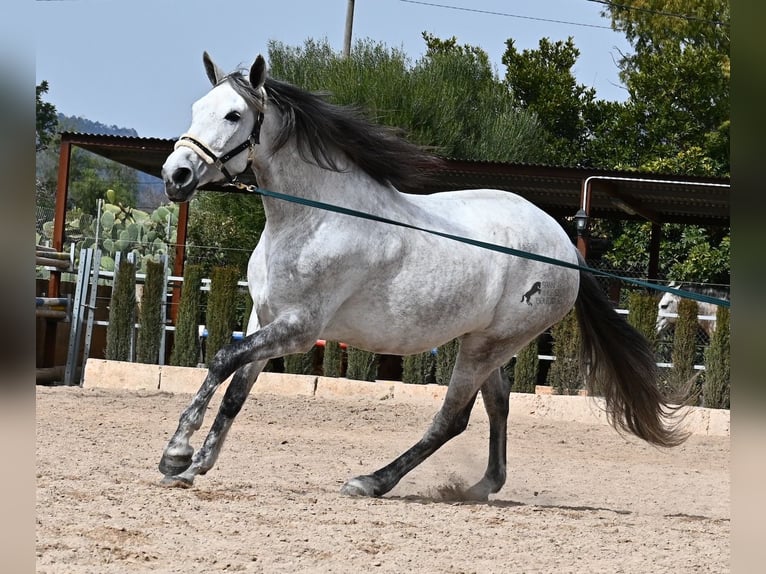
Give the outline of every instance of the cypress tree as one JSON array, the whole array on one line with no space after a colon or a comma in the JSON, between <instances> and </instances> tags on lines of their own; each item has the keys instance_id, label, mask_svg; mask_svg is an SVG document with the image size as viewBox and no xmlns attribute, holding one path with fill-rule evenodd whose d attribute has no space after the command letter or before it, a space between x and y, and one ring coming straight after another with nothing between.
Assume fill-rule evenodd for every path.
<instances>
[{"instance_id":1,"label":"cypress tree","mask_svg":"<svg viewBox=\"0 0 766 574\"><path fill-rule=\"evenodd\" d=\"M107 337L105 353L106 358L110 360L125 361L130 360L130 350L133 333L133 326L136 301L135 292L135 264L128 261L127 257L122 257L114 279L110 302L109 324L107 328Z\"/></svg>"},{"instance_id":2,"label":"cypress tree","mask_svg":"<svg viewBox=\"0 0 766 574\"><path fill-rule=\"evenodd\" d=\"M435 368L435 359L434 354L430 351L403 357L403 361L402 382L410 384L427 384L435 382L434 372Z\"/></svg>"},{"instance_id":3,"label":"cypress tree","mask_svg":"<svg viewBox=\"0 0 766 574\"><path fill-rule=\"evenodd\" d=\"M555 359L548 373L548 382L560 394L576 394L583 384L579 366L579 358L580 336L575 311L571 310L560 322L553 326L552 331L553 343L552 348Z\"/></svg>"},{"instance_id":4,"label":"cypress tree","mask_svg":"<svg viewBox=\"0 0 766 574\"><path fill-rule=\"evenodd\" d=\"M532 341L520 350L517 354L514 366L513 365L512 391L520 393L534 393L537 382L537 377L539 368L538 349L538 337L535 337Z\"/></svg>"},{"instance_id":5,"label":"cypress tree","mask_svg":"<svg viewBox=\"0 0 766 574\"><path fill-rule=\"evenodd\" d=\"M203 269L202 265L186 264L184 271L184 278L174 338L174 343L170 359L170 364L178 366L197 366L199 358L199 336L198 327L200 311L201 295L200 286L203 275Z\"/></svg>"},{"instance_id":6,"label":"cypress tree","mask_svg":"<svg viewBox=\"0 0 766 574\"><path fill-rule=\"evenodd\" d=\"M232 333L236 325L237 313L239 269L233 266L214 267L211 272L211 283L206 316L206 324L208 332L206 347L205 359L208 364L218 351L230 342Z\"/></svg>"},{"instance_id":7,"label":"cypress tree","mask_svg":"<svg viewBox=\"0 0 766 574\"><path fill-rule=\"evenodd\" d=\"M329 377L340 377L342 372L342 350L338 341L326 341L324 346L323 363L323 375Z\"/></svg>"},{"instance_id":8,"label":"cypress tree","mask_svg":"<svg viewBox=\"0 0 766 574\"><path fill-rule=\"evenodd\" d=\"M286 355L283 357L284 365L284 372L294 374L313 374L315 346L311 350L305 353L298 353Z\"/></svg>"},{"instance_id":9,"label":"cypress tree","mask_svg":"<svg viewBox=\"0 0 766 574\"><path fill-rule=\"evenodd\" d=\"M698 305L696 301L689 299L682 299L678 305L677 311L678 317L675 324L675 330L672 354L672 367L669 379L669 394L673 396L685 391L694 373L694 362L696 351L696 340L698 324Z\"/></svg>"},{"instance_id":10,"label":"cypress tree","mask_svg":"<svg viewBox=\"0 0 766 574\"><path fill-rule=\"evenodd\" d=\"M656 348L657 335L656 328L658 313L658 302L656 297L650 294L637 291L629 293L628 304L629 313L627 322L637 329L649 342L652 348Z\"/></svg>"},{"instance_id":11,"label":"cypress tree","mask_svg":"<svg viewBox=\"0 0 766 574\"><path fill-rule=\"evenodd\" d=\"M435 358L436 362L435 367L435 383L441 385L448 385L453 371L459 349L459 339L453 339L453 340L439 347Z\"/></svg>"},{"instance_id":12,"label":"cypress tree","mask_svg":"<svg viewBox=\"0 0 766 574\"><path fill-rule=\"evenodd\" d=\"M162 303L165 280L164 267L163 263L147 260L146 276L139 316L139 329L136 350L136 361L149 364L158 364L162 332L164 325L162 314Z\"/></svg>"},{"instance_id":13,"label":"cypress tree","mask_svg":"<svg viewBox=\"0 0 766 574\"><path fill-rule=\"evenodd\" d=\"M378 356L374 353L352 347L348 347L347 352L347 367L346 378L365 381L375 381L377 377Z\"/></svg>"},{"instance_id":14,"label":"cypress tree","mask_svg":"<svg viewBox=\"0 0 766 574\"><path fill-rule=\"evenodd\" d=\"M716 329L711 336L710 343L705 353L705 382L703 388L703 406L710 408L730 409L730 308L719 306L716 313Z\"/></svg>"}]
</instances>

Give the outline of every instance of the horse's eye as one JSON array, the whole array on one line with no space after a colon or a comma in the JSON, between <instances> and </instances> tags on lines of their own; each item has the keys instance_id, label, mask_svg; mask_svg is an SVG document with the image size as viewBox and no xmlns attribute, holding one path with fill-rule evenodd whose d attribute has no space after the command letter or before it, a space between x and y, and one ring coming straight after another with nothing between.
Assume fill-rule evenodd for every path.
<instances>
[{"instance_id":1,"label":"horse's eye","mask_svg":"<svg viewBox=\"0 0 766 574\"><path fill-rule=\"evenodd\" d=\"M237 122L241 119L241 115L239 112L233 111L228 113L225 117L226 120L232 122Z\"/></svg>"}]
</instances>

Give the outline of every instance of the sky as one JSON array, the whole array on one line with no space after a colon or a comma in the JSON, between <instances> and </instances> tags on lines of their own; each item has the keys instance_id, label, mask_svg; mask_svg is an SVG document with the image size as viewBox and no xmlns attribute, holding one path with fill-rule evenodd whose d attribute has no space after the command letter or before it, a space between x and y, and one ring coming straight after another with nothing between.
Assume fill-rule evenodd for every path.
<instances>
[{"instance_id":1,"label":"sky","mask_svg":"<svg viewBox=\"0 0 766 574\"><path fill-rule=\"evenodd\" d=\"M326 39L335 50L342 51L348 0L221 0L216 2L195 0L37 0L33 9L36 34L36 84L46 79L50 91L42 98L56 106L60 113L136 130L141 137L176 138L188 128L192 103L210 89L202 64L202 53L206 50L224 71L249 66L260 52L266 56L268 42L275 39L289 46L301 46L307 38ZM542 36L558 42L572 36L581 54L573 70L579 83L596 89L598 99L623 101L627 95L619 80L617 62L621 53L631 52L625 36L610 29L609 20L600 15L602 4L587 0L538 0L534 2L515 0L355 0L353 40L367 38L404 51L413 62L425 52L424 30L442 39L455 36L460 44L476 45L487 52L501 78L506 74L501 59L507 38L513 38L517 50L537 48Z\"/></svg>"}]
</instances>

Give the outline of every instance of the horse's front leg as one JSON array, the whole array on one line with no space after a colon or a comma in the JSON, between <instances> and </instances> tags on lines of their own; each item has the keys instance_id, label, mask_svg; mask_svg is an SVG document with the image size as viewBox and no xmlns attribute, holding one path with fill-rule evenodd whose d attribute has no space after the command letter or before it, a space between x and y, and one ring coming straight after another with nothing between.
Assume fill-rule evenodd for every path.
<instances>
[{"instance_id":1,"label":"horse's front leg","mask_svg":"<svg viewBox=\"0 0 766 574\"><path fill-rule=\"evenodd\" d=\"M185 487L191 486L196 475L205 473L212 468L216 461L234 419L241 409L258 375L267 361L250 362L236 371L232 380L227 389L217 415L202 446L194 455L189 457L185 467L170 474L166 471L167 467L163 465L165 454L160 464L160 470L165 476L162 481L162 485ZM192 450L190 446L187 451Z\"/></svg>"},{"instance_id":2,"label":"horse's front leg","mask_svg":"<svg viewBox=\"0 0 766 574\"><path fill-rule=\"evenodd\" d=\"M212 360L205 380L190 404L181 415L177 429L164 451L158 468L166 478L162 483L189 486L196 475L207 471L215 461L227 431L245 399L258 373L267 360L271 358L309 350L316 340L316 333L303 326L310 325L312 321L302 321L294 316L287 316L278 319L242 340L223 347ZM193 459L194 450L190 443L190 438L201 426L206 408L213 394L220 384L234 372L250 363L254 364L241 370L234 379L221 406L217 419L200 453Z\"/></svg>"}]
</instances>

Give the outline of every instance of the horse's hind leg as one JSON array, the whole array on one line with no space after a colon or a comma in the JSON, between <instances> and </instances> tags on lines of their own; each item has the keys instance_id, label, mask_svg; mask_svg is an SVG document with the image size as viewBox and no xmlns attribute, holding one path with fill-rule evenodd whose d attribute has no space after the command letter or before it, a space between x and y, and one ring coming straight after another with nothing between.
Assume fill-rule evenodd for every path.
<instances>
[{"instance_id":1,"label":"horse's hind leg","mask_svg":"<svg viewBox=\"0 0 766 574\"><path fill-rule=\"evenodd\" d=\"M161 484L168 486L191 486L196 475L205 473L212 468L216 461L232 423L243 405L259 373L265 365L265 360L246 364L236 371L227 389L216 417L201 448L194 454L186 468L171 475L163 471L162 462L159 469L166 475Z\"/></svg>"},{"instance_id":2,"label":"horse's hind leg","mask_svg":"<svg viewBox=\"0 0 766 574\"><path fill-rule=\"evenodd\" d=\"M497 369L487 380L481 388L482 398L489 418L490 430L488 464L483 478L464 493L465 498L472 500L487 500L489 494L498 492L504 484L506 479L507 433L507 423L509 408L510 382L501 369Z\"/></svg>"}]
</instances>

